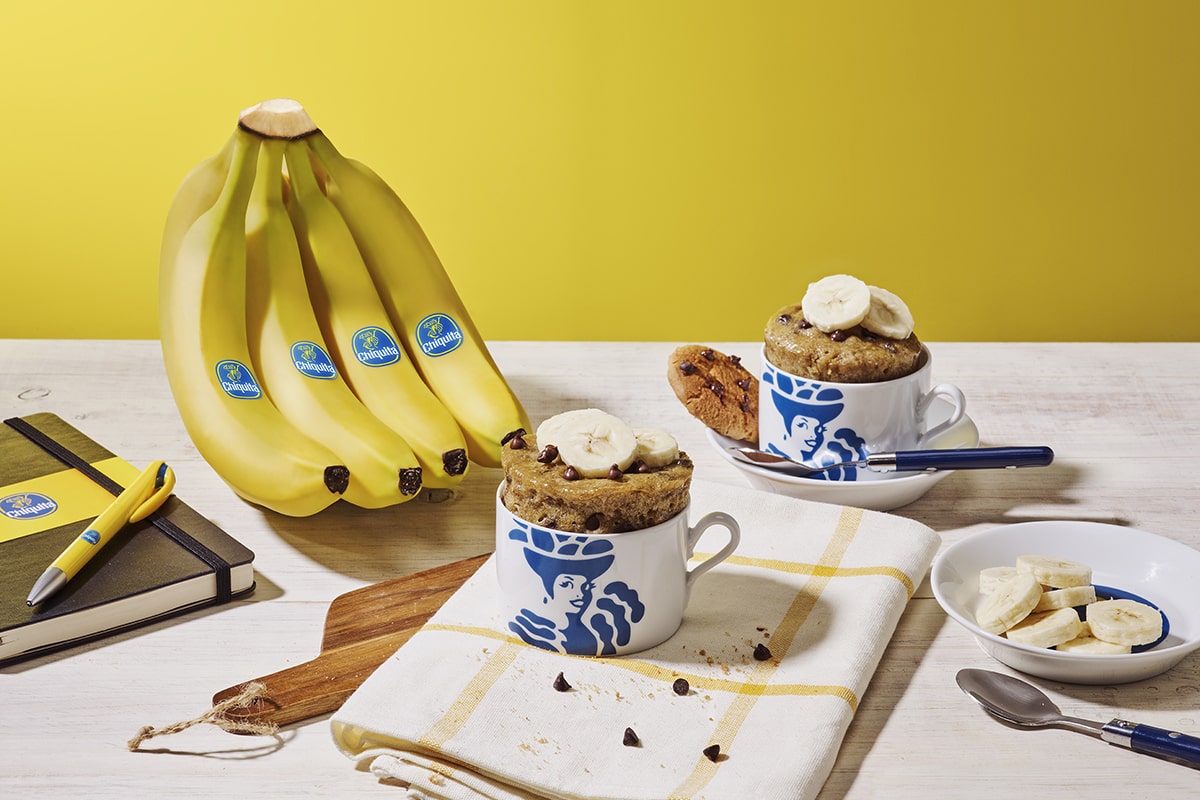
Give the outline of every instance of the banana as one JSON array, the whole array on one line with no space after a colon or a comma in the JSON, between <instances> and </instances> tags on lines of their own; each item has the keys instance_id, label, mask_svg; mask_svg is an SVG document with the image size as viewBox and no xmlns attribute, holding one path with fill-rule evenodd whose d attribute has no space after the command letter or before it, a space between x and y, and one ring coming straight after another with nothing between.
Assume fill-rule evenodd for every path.
<instances>
[{"instance_id":1,"label":"banana","mask_svg":"<svg viewBox=\"0 0 1200 800\"><path fill-rule=\"evenodd\" d=\"M871 305L871 292L867 284L849 275L839 274L826 277L809 285L800 305L805 319L820 330L827 333L837 330L845 330L861 323L866 317Z\"/></svg>"},{"instance_id":2,"label":"banana","mask_svg":"<svg viewBox=\"0 0 1200 800\"><path fill-rule=\"evenodd\" d=\"M1080 618L1073 608L1061 608L1055 610L1031 613L1021 621L1006 631L1005 636L1013 641L1036 647L1049 648L1073 639L1079 635L1081 628Z\"/></svg>"},{"instance_id":3,"label":"banana","mask_svg":"<svg viewBox=\"0 0 1200 800\"><path fill-rule=\"evenodd\" d=\"M1122 645L1104 641L1092 635L1088 623L1084 620L1081 624L1081 631L1074 639L1057 645L1056 648L1059 652L1093 654L1129 654L1132 650L1131 645Z\"/></svg>"},{"instance_id":4,"label":"banana","mask_svg":"<svg viewBox=\"0 0 1200 800\"><path fill-rule=\"evenodd\" d=\"M575 468L582 477L605 477L614 466L623 473L634 460L638 444L633 430L620 419L598 409L589 408L563 412L542 422L535 434L539 446L556 445L561 462Z\"/></svg>"},{"instance_id":5,"label":"banana","mask_svg":"<svg viewBox=\"0 0 1200 800\"><path fill-rule=\"evenodd\" d=\"M634 461L640 461L650 468L660 468L672 463L679 457L678 441L670 434L662 430L642 427L634 427L635 447Z\"/></svg>"},{"instance_id":6,"label":"banana","mask_svg":"<svg viewBox=\"0 0 1200 800\"><path fill-rule=\"evenodd\" d=\"M1017 571L1015 567L1009 566L998 566L986 568L980 571L979 578L979 591L984 594L991 594L1000 584L1016 575Z\"/></svg>"},{"instance_id":7,"label":"banana","mask_svg":"<svg viewBox=\"0 0 1200 800\"><path fill-rule=\"evenodd\" d=\"M1093 573L1089 566L1069 560L1037 555L1021 555L1016 560L1017 571L1032 575L1042 584L1054 588L1063 588L1090 585Z\"/></svg>"},{"instance_id":8,"label":"banana","mask_svg":"<svg viewBox=\"0 0 1200 800\"><path fill-rule=\"evenodd\" d=\"M1085 606L1096 601L1096 592L1092 585L1070 587L1045 591L1033 611L1040 612L1058 609Z\"/></svg>"},{"instance_id":9,"label":"banana","mask_svg":"<svg viewBox=\"0 0 1200 800\"><path fill-rule=\"evenodd\" d=\"M1104 641L1122 645L1140 645L1152 643L1162 635L1162 615L1158 610L1146 604L1127 599L1110 599L1096 602L1088 606L1086 612L1088 623L1093 636Z\"/></svg>"},{"instance_id":10,"label":"banana","mask_svg":"<svg viewBox=\"0 0 1200 800\"><path fill-rule=\"evenodd\" d=\"M320 131L305 139L326 175L325 190L350 229L394 326L428 386L454 416L464 434L471 460L486 467L500 467L500 442L518 428L532 428L524 408L501 373L426 235L407 207L385 181L361 163L342 156Z\"/></svg>"},{"instance_id":11,"label":"banana","mask_svg":"<svg viewBox=\"0 0 1200 800\"><path fill-rule=\"evenodd\" d=\"M986 596L975 612L977 622L983 630L998 635L1011 628L1029 615L1037 604L1042 594L1041 586L1033 576L1025 573L1019 573L999 585L996 590Z\"/></svg>"},{"instance_id":12,"label":"banana","mask_svg":"<svg viewBox=\"0 0 1200 800\"><path fill-rule=\"evenodd\" d=\"M288 419L301 423L305 432L336 454L350 470L350 480L342 498L355 505L367 508L385 507L413 498L421 486L421 465L404 439L372 414L354 395L324 348L321 330L309 301L299 247L282 198L284 140L267 138L260 147L258 172L250 199L246 225L247 268L247 331L251 360L268 397Z\"/></svg>"},{"instance_id":13,"label":"banana","mask_svg":"<svg viewBox=\"0 0 1200 800\"><path fill-rule=\"evenodd\" d=\"M912 334L915 324L911 311L901 298L889 291L875 286L868 286L870 297L868 312L860 324L867 330L884 337L902 340Z\"/></svg>"},{"instance_id":14,"label":"banana","mask_svg":"<svg viewBox=\"0 0 1200 800\"><path fill-rule=\"evenodd\" d=\"M225 186L237 137L236 133L227 140L219 152L205 159L190 170L177 190L165 223L160 253L160 264L174 258L185 235L198 218L215 204Z\"/></svg>"},{"instance_id":15,"label":"banana","mask_svg":"<svg viewBox=\"0 0 1200 800\"><path fill-rule=\"evenodd\" d=\"M405 354L352 235L340 213L320 189L304 139L288 141L285 152L290 188L285 204L296 231L310 296L322 331L339 370L363 404L407 441L421 464L424 486L446 488L460 483L467 468L467 442L455 418L426 385L412 361Z\"/></svg>"},{"instance_id":16,"label":"banana","mask_svg":"<svg viewBox=\"0 0 1200 800\"><path fill-rule=\"evenodd\" d=\"M159 274L160 337L168 381L185 426L199 453L240 497L282 514L299 517L313 514L337 500L349 481L348 471L333 453L298 430L263 395L261 386L248 366L251 362L246 335L245 300L245 215L255 175L259 141L255 135L239 129L234 137L228 178L214 204L197 218L175 248L165 241ZM204 184L199 181L183 185L167 218L175 219L205 203L195 195Z\"/></svg>"}]
</instances>

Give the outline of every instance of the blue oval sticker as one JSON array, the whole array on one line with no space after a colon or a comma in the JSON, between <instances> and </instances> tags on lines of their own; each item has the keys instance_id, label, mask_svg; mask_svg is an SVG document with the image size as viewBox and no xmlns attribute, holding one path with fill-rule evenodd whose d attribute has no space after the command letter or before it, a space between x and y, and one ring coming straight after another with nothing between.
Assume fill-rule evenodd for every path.
<instances>
[{"instance_id":1,"label":"blue oval sticker","mask_svg":"<svg viewBox=\"0 0 1200 800\"><path fill-rule=\"evenodd\" d=\"M336 378L338 373L336 368L327 352L319 345L310 341L298 341L291 346L291 355L294 366L299 372L307 377L322 380L331 380Z\"/></svg>"},{"instance_id":2,"label":"blue oval sticker","mask_svg":"<svg viewBox=\"0 0 1200 800\"><path fill-rule=\"evenodd\" d=\"M262 390L249 368L237 360L228 359L218 362L215 368L219 383L224 392L231 397L237 399L257 399L262 397Z\"/></svg>"},{"instance_id":3,"label":"blue oval sticker","mask_svg":"<svg viewBox=\"0 0 1200 800\"><path fill-rule=\"evenodd\" d=\"M360 329L354 333L352 345L355 356L361 364L372 367L380 367L395 363L400 360L400 349L395 340L386 330L375 326L368 326Z\"/></svg>"},{"instance_id":4,"label":"blue oval sticker","mask_svg":"<svg viewBox=\"0 0 1200 800\"><path fill-rule=\"evenodd\" d=\"M0 498L0 512L9 518L18 520L35 519L47 516L59 509L56 501L44 494L36 492L24 492Z\"/></svg>"},{"instance_id":5,"label":"blue oval sticker","mask_svg":"<svg viewBox=\"0 0 1200 800\"><path fill-rule=\"evenodd\" d=\"M461 328L453 318L443 313L433 313L424 318L416 325L416 335L422 351L426 355L430 357L439 357L447 354L458 348L463 342L464 337Z\"/></svg>"}]
</instances>

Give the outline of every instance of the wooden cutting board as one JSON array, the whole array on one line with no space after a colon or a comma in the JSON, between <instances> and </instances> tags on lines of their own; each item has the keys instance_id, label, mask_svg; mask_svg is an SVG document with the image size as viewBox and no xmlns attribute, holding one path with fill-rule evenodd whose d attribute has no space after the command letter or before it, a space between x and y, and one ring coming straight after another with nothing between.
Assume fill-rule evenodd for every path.
<instances>
[{"instance_id":1,"label":"wooden cutting board","mask_svg":"<svg viewBox=\"0 0 1200 800\"><path fill-rule=\"evenodd\" d=\"M257 682L265 685L265 692L248 706L226 710L225 716L238 721L285 725L336 711L367 677L415 633L469 577L473 575L490 554L478 556L364 587L338 596L331 604L326 616L320 654L312 660L217 692L213 698L214 705L243 691L249 683Z\"/></svg>"}]
</instances>

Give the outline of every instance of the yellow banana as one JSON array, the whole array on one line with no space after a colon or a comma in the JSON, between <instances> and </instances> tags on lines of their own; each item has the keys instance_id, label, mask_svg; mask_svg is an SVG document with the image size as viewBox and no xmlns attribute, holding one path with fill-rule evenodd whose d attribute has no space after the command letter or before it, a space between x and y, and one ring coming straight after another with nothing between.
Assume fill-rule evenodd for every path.
<instances>
[{"instance_id":1,"label":"yellow banana","mask_svg":"<svg viewBox=\"0 0 1200 800\"><path fill-rule=\"evenodd\" d=\"M338 212L320 190L303 139L287 142L286 158L290 190L285 201L295 229L316 317L339 370L363 404L407 441L422 464L424 486L447 487L460 482L468 464L466 442L455 419L430 390L404 352L349 230Z\"/></svg>"},{"instance_id":2,"label":"yellow banana","mask_svg":"<svg viewBox=\"0 0 1200 800\"><path fill-rule=\"evenodd\" d=\"M160 337L168 381L186 429L201 455L238 495L251 502L290 516L308 516L335 502L348 483L348 471L331 451L311 440L286 420L264 395L250 368L245 315L245 215L255 176L259 138L241 129L234 136L229 174L215 203L195 220L174 250L165 242L159 275ZM203 203L190 193L198 190L195 183L182 187L167 218L184 214L183 208Z\"/></svg>"},{"instance_id":3,"label":"yellow banana","mask_svg":"<svg viewBox=\"0 0 1200 800\"><path fill-rule=\"evenodd\" d=\"M365 508L387 507L413 498L421 488L421 466L405 440L371 413L350 390L328 354L308 296L298 243L284 204L282 192L284 140L268 138L261 144L258 171L247 214L247 329L251 359L268 397L290 421L300 423L306 433L339 456L350 470L350 481L342 499Z\"/></svg>"},{"instance_id":4,"label":"yellow banana","mask_svg":"<svg viewBox=\"0 0 1200 800\"><path fill-rule=\"evenodd\" d=\"M165 223L160 255L160 264L174 257L187 231L203 213L209 210L219 198L229 173L231 159L237 136L230 137L220 151L199 163L188 172L176 193Z\"/></svg>"},{"instance_id":5,"label":"yellow banana","mask_svg":"<svg viewBox=\"0 0 1200 800\"><path fill-rule=\"evenodd\" d=\"M503 377L426 235L401 199L380 177L361 163L342 156L320 130L305 139L328 178L324 189L347 223L393 324L428 386L452 413L467 439L471 460L488 467L499 467L501 441L517 428L532 428L524 408Z\"/></svg>"}]
</instances>

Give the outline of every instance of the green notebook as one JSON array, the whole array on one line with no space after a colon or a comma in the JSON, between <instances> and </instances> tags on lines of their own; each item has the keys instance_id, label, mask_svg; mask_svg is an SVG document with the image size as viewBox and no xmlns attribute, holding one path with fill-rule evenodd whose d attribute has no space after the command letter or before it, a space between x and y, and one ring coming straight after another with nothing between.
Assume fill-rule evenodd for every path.
<instances>
[{"instance_id":1,"label":"green notebook","mask_svg":"<svg viewBox=\"0 0 1200 800\"><path fill-rule=\"evenodd\" d=\"M221 604L254 590L253 552L173 495L147 520L125 526L62 590L34 609L25 604L28 592L38 577L140 471L53 414L41 413L0 423L0 664L88 641L202 606Z\"/></svg>"}]
</instances>

